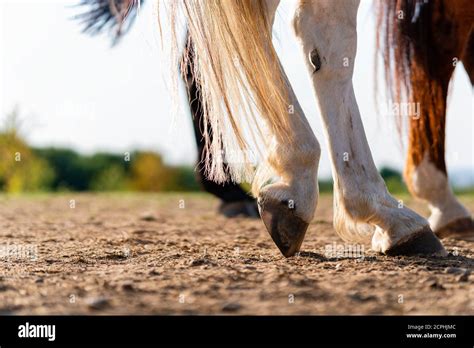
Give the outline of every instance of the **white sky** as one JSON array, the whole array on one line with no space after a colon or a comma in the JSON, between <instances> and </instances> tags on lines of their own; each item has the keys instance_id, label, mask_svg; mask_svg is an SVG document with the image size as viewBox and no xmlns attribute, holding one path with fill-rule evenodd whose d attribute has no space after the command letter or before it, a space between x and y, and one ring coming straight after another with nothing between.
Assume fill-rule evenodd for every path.
<instances>
[{"instance_id":1,"label":"white sky","mask_svg":"<svg viewBox=\"0 0 474 348\"><path fill-rule=\"evenodd\" d=\"M169 66L160 49L153 0L145 3L133 29L116 48L111 49L109 36L91 37L80 34L80 27L69 18L78 11L70 7L78 1L36 1L0 0L0 122L15 105L20 106L25 123L24 131L32 144L39 146L69 146L86 153L103 150L123 152L138 148L160 151L169 163L193 164L196 156L190 117L182 114L172 125L170 94L166 86L165 71ZM354 81L355 91L374 158L378 166L387 165L401 169L404 157L390 116L376 115L373 81L374 27L370 0L362 0L359 16L359 40ZM455 74L448 112L447 159L450 170L460 170L474 176L474 101L471 86L463 67L459 66ZM282 0L275 27L277 50L311 125L323 148L320 170L321 177L330 176L330 166L318 111L300 51L290 30L289 21L294 0Z\"/></svg>"}]
</instances>

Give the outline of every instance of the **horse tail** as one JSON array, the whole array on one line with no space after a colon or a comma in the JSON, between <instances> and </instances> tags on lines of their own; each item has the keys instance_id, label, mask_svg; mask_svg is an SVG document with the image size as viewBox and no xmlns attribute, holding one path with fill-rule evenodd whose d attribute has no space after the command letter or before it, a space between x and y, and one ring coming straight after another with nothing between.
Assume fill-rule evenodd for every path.
<instances>
[{"instance_id":1,"label":"horse tail","mask_svg":"<svg viewBox=\"0 0 474 348\"><path fill-rule=\"evenodd\" d=\"M455 39L453 31L448 39L445 35L446 29L439 26L449 25L445 7L447 6L443 0L389 0L385 1L376 1L377 25L376 52L376 84L380 56L383 62L383 73L389 97L394 105L398 105L399 111L403 105L407 110L417 110L397 119L397 128L401 136L407 121L409 125L409 138L408 159L405 171L405 179L410 187L410 172L427 156L442 172L446 172L444 148L445 134L445 112L449 81L453 70L452 57L444 53L441 46L448 47L450 46L439 42L443 37L449 41ZM434 24L435 16L438 24Z\"/></svg>"},{"instance_id":2,"label":"horse tail","mask_svg":"<svg viewBox=\"0 0 474 348\"><path fill-rule=\"evenodd\" d=\"M205 144L204 160L206 176L211 180L222 183L230 179L238 182L254 180L256 159L262 152L254 153L250 147L265 151L270 145L263 133L263 126L270 128L270 133L279 137L288 137L288 102L287 87L280 64L272 44L272 18L268 18L267 0L196 0L182 1L170 0L166 10L171 26L171 46L172 62L176 62L176 67L173 71L174 95L178 96L177 89L179 76L183 74L192 76L199 87L199 93L202 100L203 122L205 128L201 130ZM82 0L78 5L88 8L86 12L75 17L84 24L84 32L94 35L111 29L115 44L130 27L143 0ZM184 46L184 57L179 47L177 24L181 18L181 14L185 17L190 44ZM193 72L188 71L188 60L192 60ZM160 20L160 32L162 28L163 21ZM265 123L258 122L263 119Z\"/></svg>"},{"instance_id":3,"label":"horse tail","mask_svg":"<svg viewBox=\"0 0 474 348\"><path fill-rule=\"evenodd\" d=\"M206 145L205 159L206 175L213 181L224 182L229 178L237 182L253 180L255 170L250 147L256 144L258 149L267 149L267 140L263 135L263 126L269 127L273 135L287 136L288 102L287 90L280 64L272 44L272 18L268 18L267 4L266 0L193 0L191 1L171 1L169 12L172 28L176 28L179 12L184 14L192 47L187 46L187 56L194 61L193 77L197 83L202 100L204 123L203 133ZM172 29L173 47L173 60L180 61L181 53L177 48L177 38L176 29ZM262 139L266 144L257 144L254 139ZM250 143L247 139L250 134L254 142ZM267 122L262 126L259 116ZM212 130L212 135L207 131L208 124ZM182 61L182 70L186 69Z\"/></svg>"},{"instance_id":4,"label":"horse tail","mask_svg":"<svg viewBox=\"0 0 474 348\"><path fill-rule=\"evenodd\" d=\"M77 6L86 9L85 11L75 16L74 19L78 20L83 26L83 32L92 35L96 35L109 30L112 34L114 46L130 28L133 23L137 13L143 0L81 0Z\"/></svg>"}]
</instances>

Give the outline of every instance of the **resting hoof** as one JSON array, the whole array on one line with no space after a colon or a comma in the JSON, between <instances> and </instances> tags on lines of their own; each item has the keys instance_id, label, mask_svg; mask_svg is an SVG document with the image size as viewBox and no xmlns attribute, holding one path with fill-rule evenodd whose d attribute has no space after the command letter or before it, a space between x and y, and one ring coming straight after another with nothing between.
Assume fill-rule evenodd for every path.
<instances>
[{"instance_id":1,"label":"resting hoof","mask_svg":"<svg viewBox=\"0 0 474 348\"><path fill-rule=\"evenodd\" d=\"M287 202L268 199L259 199L258 203L260 215L271 237L283 255L286 257L292 256L299 251L309 224L295 214L295 207L291 208Z\"/></svg>"},{"instance_id":2,"label":"resting hoof","mask_svg":"<svg viewBox=\"0 0 474 348\"><path fill-rule=\"evenodd\" d=\"M459 219L448 224L435 232L439 238L452 238L462 240L470 241L474 241L474 223L473 218L467 217L465 218Z\"/></svg>"},{"instance_id":3,"label":"resting hoof","mask_svg":"<svg viewBox=\"0 0 474 348\"><path fill-rule=\"evenodd\" d=\"M395 245L385 251L385 254L392 256L399 255L415 255L420 254L429 255L446 256L447 253L440 241L428 226L423 229L407 237L407 239L399 242Z\"/></svg>"},{"instance_id":4,"label":"resting hoof","mask_svg":"<svg viewBox=\"0 0 474 348\"><path fill-rule=\"evenodd\" d=\"M247 201L225 202L221 203L218 209L218 212L226 217L231 218L237 217L258 218L259 216L258 208L256 202L252 200L253 201Z\"/></svg>"}]
</instances>

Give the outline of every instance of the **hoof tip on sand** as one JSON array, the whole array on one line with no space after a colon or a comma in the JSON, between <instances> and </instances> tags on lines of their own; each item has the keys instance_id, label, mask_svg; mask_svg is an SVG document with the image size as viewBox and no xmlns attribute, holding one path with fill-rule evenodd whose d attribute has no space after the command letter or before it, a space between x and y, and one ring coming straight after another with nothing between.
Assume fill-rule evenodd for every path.
<instances>
[{"instance_id":1,"label":"hoof tip on sand","mask_svg":"<svg viewBox=\"0 0 474 348\"><path fill-rule=\"evenodd\" d=\"M295 214L295 209L291 209L285 202L270 199L259 200L258 204L261 217L269 234L281 252L286 257L290 257L294 255L299 251L307 230L309 224Z\"/></svg>"}]
</instances>

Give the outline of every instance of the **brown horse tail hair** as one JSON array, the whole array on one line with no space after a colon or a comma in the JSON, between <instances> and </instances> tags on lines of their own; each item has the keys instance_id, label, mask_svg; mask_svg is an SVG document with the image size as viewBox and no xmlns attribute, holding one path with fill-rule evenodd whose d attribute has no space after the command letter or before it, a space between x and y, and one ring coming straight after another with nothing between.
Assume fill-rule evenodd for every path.
<instances>
[{"instance_id":1,"label":"brown horse tail hair","mask_svg":"<svg viewBox=\"0 0 474 348\"><path fill-rule=\"evenodd\" d=\"M378 90L377 83L378 69L381 59L383 64L382 69L388 93L388 97L400 109L404 105L406 109L417 110L416 114L410 113L397 118L397 127L399 134L403 134L407 120L410 124L409 159L415 165L421 162L428 152L432 162L445 172L444 151L444 114L446 105L447 89L450 74L442 74L437 70L442 70L436 63L435 57L439 56L436 46L435 37L436 33L433 29L433 16L442 4L441 0L386 0L375 2L377 18L375 81L376 90Z\"/></svg>"},{"instance_id":2,"label":"brown horse tail hair","mask_svg":"<svg viewBox=\"0 0 474 348\"><path fill-rule=\"evenodd\" d=\"M205 138L205 162L206 174L209 179L218 182L224 182L229 178L235 181L250 181L254 179L255 165L251 149L252 144L259 150L267 151L270 141L263 136L263 127L269 127L272 134L279 136L288 136L288 98L286 85L281 67L272 43L272 18L268 18L267 4L266 0L201 0L181 1L171 0L166 11L171 19L172 41L172 62L181 62L181 70L186 71L186 59L181 60L182 55L178 47L177 23L180 14L184 14L192 48L186 48L188 57L195 62L192 74L197 83L203 104L204 128L202 132ZM213 136L209 136L206 125L211 125ZM174 81L178 80L179 69L177 67ZM263 139L264 144L259 143L254 139ZM257 154L265 154L261 151ZM267 122L261 123L262 119Z\"/></svg>"}]
</instances>

